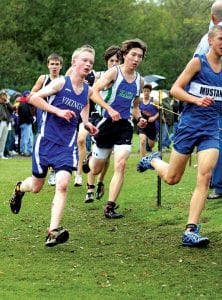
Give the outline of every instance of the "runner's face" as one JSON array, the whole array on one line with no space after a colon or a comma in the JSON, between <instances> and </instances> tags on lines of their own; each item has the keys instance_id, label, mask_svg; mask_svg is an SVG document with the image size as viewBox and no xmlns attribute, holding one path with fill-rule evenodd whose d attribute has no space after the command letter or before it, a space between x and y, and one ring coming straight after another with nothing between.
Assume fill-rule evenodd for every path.
<instances>
[{"instance_id":1,"label":"runner's face","mask_svg":"<svg viewBox=\"0 0 222 300\"><path fill-rule=\"evenodd\" d=\"M59 76L60 71L62 68L62 66L59 60L50 60L48 64L48 67L50 74L54 76L54 77Z\"/></svg>"},{"instance_id":2,"label":"runner's face","mask_svg":"<svg viewBox=\"0 0 222 300\"><path fill-rule=\"evenodd\" d=\"M151 93L150 89L146 88L144 88L143 91L144 97L145 99L149 99L150 93Z\"/></svg>"},{"instance_id":3,"label":"runner's face","mask_svg":"<svg viewBox=\"0 0 222 300\"><path fill-rule=\"evenodd\" d=\"M133 48L125 55L124 56L124 64L125 64L131 69L136 69L142 61L143 59L143 53L142 49L138 48Z\"/></svg>"},{"instance_id":4,"label":"runner's face","mask_svg":"<svg viewBox=\"0 0 222 300\"><path fill-rule=\"evenodd\" d=\"M84 77L88 75L92 69L93 68L94 60L94 56L91 52L85 51L83 52L81 52L73 61L73 65L79 73L80 75Z\"/></svg>"},{"instance_id":5,"label":"runner's face","mask_svg":"<svg viewBox=\"0 0 222 300\"><path fill-rule=\"evenodd\" d=\"M107 64L108 69L114 66L115 65L119 65L120 63L120 61L117 57L117 55L114 55L108 59Z\"/></svg>"},{"instance_id":6,"label":"runner's face","mask_svg":"<svg viewBox=\"0 0 222 300\"><path fill-rule=\"evenodd\" d=\"M214 49L218 55L222 56L222 31L218 31L213 37L209 39L209 43Z\"/></svg>"}]
</instances>

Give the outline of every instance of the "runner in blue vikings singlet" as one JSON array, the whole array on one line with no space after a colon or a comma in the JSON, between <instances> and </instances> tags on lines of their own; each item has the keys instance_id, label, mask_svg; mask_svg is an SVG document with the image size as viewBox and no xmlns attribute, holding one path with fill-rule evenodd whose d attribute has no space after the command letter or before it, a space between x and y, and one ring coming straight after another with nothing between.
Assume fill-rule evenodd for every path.
<instances>
[{"instance_id":1,"label":"runner in blue vikings singlet","mask_svg":"<svg viewBox=\"0 0 222 300\"><path fill-rule=\"evenodd\" d=\"M69 109L74 112L76 117L71 119L69 122L53 114L47 112L43 112L42 117L42 123L40 133L37 138L33 160L33 174L37 177L45 177L46 175L48 165L52 166L56 172L62 168L70 172L75 168L77 168L77 162L78 162L76 141L77 139L77 130L78 120L80 116L80 113L87 104L88 90L89 89L88 84L84 83L84 89L78 96L73 89L70 77L66 77L64 86L55 96L51 96L48 100L49 104L53 105L61 109ZM49 150L54 147L53 153Z\"/></svg>"},{"instance_id":2,"label":"runner in blue vikings singlet","mask_svg":"<svg viewBox=\"0 0 222 300\"><path fill-rule=\"evenodd\" d=\"M30 103L39 108L43 111L41 129L36 142L33 154L33 176L17 183L13 194L10 200L10 207L12 212L16 214L20 212L22 198L26 192L31 192L38 193L43 187L48 168L51 166L56 172L56 184L51 213L51 219L45 244L46 246L51 247L67 241L69 237L69 232L65 229L59 226L62 218L67 196L67 189L71 176L73 168L77 166L77 153L76 148L77 130L77 126L80 114L86 129L92 134L98 133L98 129L89 122L88 123L89 105L88 100L92 93L92 91L84 81L86 76L91 70L93 66L95 54L94 49L88 46L84 46L74 51L72 58L73 73L65 78L57 78L44 88L31 96ZM49 96L48 102L43 99Z\"/></svg>"}]
</instances>

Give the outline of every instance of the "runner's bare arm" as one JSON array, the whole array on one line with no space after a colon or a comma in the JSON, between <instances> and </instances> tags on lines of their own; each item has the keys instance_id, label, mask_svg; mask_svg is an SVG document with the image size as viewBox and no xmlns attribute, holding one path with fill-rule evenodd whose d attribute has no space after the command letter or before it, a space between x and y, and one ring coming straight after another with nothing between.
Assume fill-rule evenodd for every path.
<instances>
[{"instance_id":1,"label":"runner's bare arm","mask_svg":"<svg viewBox=\"0 0 222 300\"><path fill-rule=\"evenodd\" d=\"M93 86L93 94L91 97L92 101L93 101L105 109L106 109L109 114L113 120L113 121L117 121L121 118L119 112L118 112L110 107L103 99L100 94L100 92L108 86L115 80L117 75L117 71L116 68L111 68L105 72L95 83Z\"/></svg>"},{"instance_id":2,"label":"runner's bare arm","mask_svg":"<svg viewBox=\"0 0 222 300\"><path fill-rule=\"evenodd\" d=\"M203 106L206 107L212 104L215 101L210 97L206 97L200 98L192 95L186 92L185 89L186 85L189 84L189 83L194 76L194 75L200 71L201 67L200 61L198 57L195 57L189 61L183 72L181 73L173 85L170 91L170 94L174 97L182 101L183 101L195 104L199 106Z\"/></svg>"},{"instance_id":3,"label":"runner's bare arm","mask_svg":"<svg viewBox=\"0 0 222 300\"><path fill-rule=\"evenodd\" d=\"M90 122L89 121L89 98L90 98L92 94L92 90L93 89L89 88L88 97L88 101L87 105L83 108L80 114L85 128L91 135L93 135L97 134L99 130L97 130L99 129Z\"/></svg>"},{"instance_id":4,"label":"runner's bare arm","mask_svg":"<svg viewBox=\"0 0 222 300\"><path fill-rule=\"evenodd\" d=\"M39 108L44 111L46 111L55 114L60 117L65 119L68 121L73 117L75 117L75 113L73 111L69 110L63 110L56 107L46 102L44 99L45 98L49 96L55 95L57 92L61 90L65 82L65 78L60 78L53 80L50 84L45 87L32 95L29 100L29 103Z\"/></svg>"}]
</instances>

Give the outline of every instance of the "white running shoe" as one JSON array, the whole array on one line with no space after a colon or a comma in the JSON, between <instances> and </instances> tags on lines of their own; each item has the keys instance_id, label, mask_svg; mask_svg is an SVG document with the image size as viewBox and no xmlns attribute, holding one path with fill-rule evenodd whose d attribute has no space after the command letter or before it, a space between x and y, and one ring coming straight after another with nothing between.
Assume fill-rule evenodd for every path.
<instances>
[{"instance_id":1,"label":"white running shoe","mask_svg":"<svg viewBox=\"0 0 222 300\"><path fill-rule=\"evenodd\" d=\"M81 186L82 186L83 182L82 180L82 176L80 175L76 175L75 177L74 186L78 187Z\"/></svg>"},{"instance_id":2,"label":"white running shoe","mask_svg":"<svg viewBox=\"0 0 222 300\"><path fill-rule=\"evenodd\" d=\"M51 186L55 186L56 184L56 175L54 169L52 172L51 170L49 176L48 180L48 184Z\"/></svg>"},{"instance_id":3,"label":"white running shoe","mask_svg":"<svg viewBox=\"0 0 222 300\"><path fill-rule=\"evenodd\" d=\"M6 160L10 159L8 158L10 157L2 156L1 155L1 159Z\"/></svg>"},{"instance_id":4,"label":"white running shoe","mask_svg":"<svg viewBox=\"0 0 222 300\"><path fill-rule=\"evenodd\" d=\"M19 153L13 150L8 152L10 153L9 154L12 156L17 156L18 154Z\"/></svg>"}]
</instances>

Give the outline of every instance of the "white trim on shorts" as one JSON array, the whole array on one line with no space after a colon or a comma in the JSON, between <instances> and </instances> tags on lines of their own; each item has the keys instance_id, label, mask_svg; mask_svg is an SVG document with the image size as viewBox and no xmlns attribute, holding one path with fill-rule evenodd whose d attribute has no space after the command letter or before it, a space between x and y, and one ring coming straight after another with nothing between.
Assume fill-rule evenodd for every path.
<instances>
[{"instance_id":1,"label":"white trim on shorts","mask_svg":"<svg viewBox=\"0 0 222 300\"><path fill-rule=\"evenodd\" d=\"M114 145L114 147L112 148L98 148L96 144L94 144L92 148L92 156L97 159L104 159L108 158L113 149L114 153L122 151L128 151L130 154L132 146L132 145L125 144L121 145Z\"/></svg>"}]
</instances>

